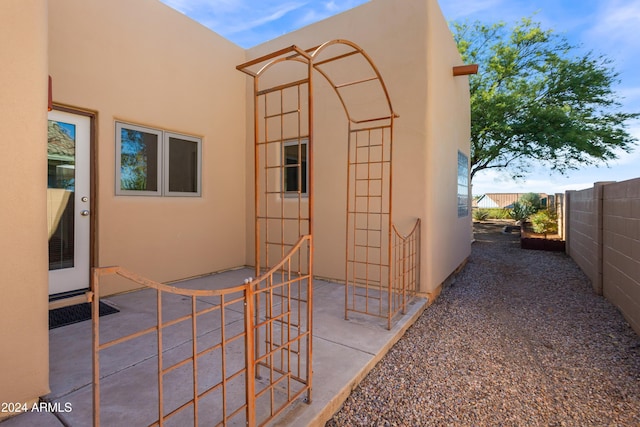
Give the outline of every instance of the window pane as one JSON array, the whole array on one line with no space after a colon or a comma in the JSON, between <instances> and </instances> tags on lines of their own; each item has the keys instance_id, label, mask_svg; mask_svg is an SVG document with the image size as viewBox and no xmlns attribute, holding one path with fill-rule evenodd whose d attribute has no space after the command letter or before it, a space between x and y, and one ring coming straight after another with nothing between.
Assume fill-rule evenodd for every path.
<instances>
[{"instance_id":1,"label":"window pane","mask_svg":"<svg viewBox=\"0 0 640 427\"><path fill-rule=\"evenodd\" d=\"M458 174L457 178L458 186L457 184L458 217L468 216L469 212L469 198L468 191L469 185L468 162L468 158L462 153L458 151Z\"/></svg>"},{"instance_id":2,"label":"window pane","mask_svg":"<svg viewBox=\"0 0 640 427\"><path fill-rule=\"evenodd\" d=\"M72 124L49 120L48 125L48 144L47 148L48 160L47 210L48 216L49 257L49 270L68 268L74 267L74 223L75 161L76 127Z\"/></svg>"},{"instance_id":3,"label":"window pane","mask_svg":"<svg viewBox=\"0 0 640 427\"><path fill-rule=\"evenodd\" d=\"M300 144L296 143L288 144L284 146L284 192L298 192L298 188L302 194L307 194L307 143L305 142Z\"/></svg>"},{"instance_id":4,"label":"window pane","mask_svg":"<svg viewBox=\"0 0 640 427\"><path fill-rule=\"evenodd\" d=\"M157 175L158 169L158 135L128 128L121 127L121 144L120 148L121 156L120 187L123 190L146 191L158 191L158 185Z\"/></svg>"},{"instance_id":5,"label":"window pane","mask_svg":"<svg viewBox=\"0 0 640 427\"><path fill-rule=\"evenodd\" d=\"M173 137L169 137L169 156L168 160L169 176L169 181L168 186L170 192L185 192L198 193L198 142Z\"/></svg>"}]
</instances>

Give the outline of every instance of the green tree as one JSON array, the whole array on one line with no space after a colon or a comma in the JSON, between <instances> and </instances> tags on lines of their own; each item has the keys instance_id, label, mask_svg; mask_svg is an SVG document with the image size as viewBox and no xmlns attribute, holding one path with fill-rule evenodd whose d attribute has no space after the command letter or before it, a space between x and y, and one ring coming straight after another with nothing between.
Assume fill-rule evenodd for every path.
<instances>
[{"instance_id":1,"label":"green tree","mask_svg":"<svg viewBox=\"0 0 640 427\"><path fill-rule=\"evenodd\" d=\"M578 47L572 45L564 38L544 29L530 18L524 18L510 31L503 22L488 26L481 23L453 23L454 35L459 50L465 63L477 63L480 67L479 73L470 77L471 105L471 180L480 170L499 169L507 171L515 178L523 177L528 173L532 164L540 164L560 173L583 166L604 163L616 158L620 151L630 152L637 140L629 134L626 127L628 120L638 118L640 114L620 112L619 98L612 87L620 81L608 58L591 53L578 54Z\"/></svg>"},{"instance_id":2,"label":"green tree","mask_svg":"<svg viewBox=\"0 0 640 427\"><path fill-rule=\"evenodd\" d=\"M526 193L522 195L519 199L520 204L526 204L530 205L534 208L536 212L541 209L542 204L541 203L541 198L539 194L530 192L531 193Z\"/></svg>"}]
</instances>

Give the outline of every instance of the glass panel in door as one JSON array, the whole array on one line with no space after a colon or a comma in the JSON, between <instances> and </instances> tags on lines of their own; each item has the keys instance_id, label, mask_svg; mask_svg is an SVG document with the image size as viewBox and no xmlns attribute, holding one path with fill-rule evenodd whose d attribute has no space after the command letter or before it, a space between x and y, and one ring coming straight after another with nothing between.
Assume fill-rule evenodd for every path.
<instances>
[{"instance_id":1,"label":"glass panel in door","mask_svg":"<svg viewBox=\"0 0 640 427\"><path fill-rule=\"evenodd\" d=\"M57 111L49 112L47 155L47 211L49 254L49 295L89 288L89 153L90 125L88 117Z\"/></svg>"},{"instance_id":2,"label":"glass panel in door","mask_svg":"<svg viewBox=\"0 0 640 427\"><path fill-rule=\"evenodd\" d=\"M75 174L75 165L76 125L54 120L48 120L48 145L47 149L48 165L47 173L49 257L49 270L54 270L74 267L74 228Z\"/></svg>"}]
</instances>

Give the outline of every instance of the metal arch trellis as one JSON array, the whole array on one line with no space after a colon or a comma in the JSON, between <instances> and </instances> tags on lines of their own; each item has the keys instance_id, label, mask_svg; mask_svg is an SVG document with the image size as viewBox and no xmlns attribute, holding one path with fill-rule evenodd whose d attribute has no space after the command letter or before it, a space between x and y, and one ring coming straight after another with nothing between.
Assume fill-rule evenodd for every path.
<instances>
[{"instance_id":1,"label":"metal arch trellis","mask_svg":"<svg viewBox=\"0 0 640 427\"><path fill-rule=\"evenodd\" d=\"M294 45L271 53L240 65L236 68L253 77L254 92L255 192L255 245L256 275L279 258L270 256L275 252L279 257L301 232L313 233L314 185L314 134L313 101L314 93L313 70L317 71L325 78L339 98L348 120L347 196L345 250L346 265L345 278L345 319L349 318L350 313L359 313L384 318L390 330L395 314L405 311L407 303L417 294L419 278L420 220L406 238L400 235L393 224L392 206L393 146L395 119L399 117L394 111L387 88L378 69L367 53L355 43L340 38L305 50ZM355 87L376 84L381 94L378 99L382 113L358 118L347 92ZM298 168L297 177L303 176L303 166L308 170L308 194L305 199L299 190L292 197L297 200L297 212L285 207L284 202L287 198L283 178L288 167ZM265 88L260 88L260 80L271 69L281 64L294 62L305 65L305 74L299 78ZM324 67L349 58L360 58L369 69L371 74L354 79L341 80ZM283 153L282 146L289 141L297 142L298 153L308 152L305 165L300 159L293 165L283 165L283 155L270 157L269 151ZM298 94L295 108L285 109L283 100L288 90ZM286 115L297 115L297 130L284 129ZM280 100L269 107L268 96L274 96ZM341 49L337 54L325 55L332 48ZM298 234L291 230L292 225L297 225ZM279 147L269 150L270 144ZM274 169L280 173L270 174Z\"/></svg>"},{"instance_id":2,"label":"metal arch trellis","mask_svg":"<svg viewBox=\"0 0 640 427\"><path fill-rule=\"evenodd\" d=\"M385 318L389 329L393 318L416 295L419 279L420 239L420 219L408 236L401 236L392 222L392 151L395 114L386 88L379 72L367 54L354 43L344 40L334 40L308 50L291 46L236 67L254 78L256 277L241 285L222 290L195 290L181 289L151 281L119 267L93 268L92 290L87 296L92 303L93 331L93 425L100 426L101 384L100 353L136 339L156 339L156 414L146 414L150 424L161 426L178 414L190 416L194 425L198 425L200 408L209 407L212 396L221 410L213 422L222 425L237 423L253 426L266 424L304 394L310 403L312 390L313 224L314 190L313 69L324 76L337 94L348 118L348 161L345 296L345 318L351 313L361 313ZM152 326L103 342L100 337L99 303L101 276L116 275L156 291L156 322ZM356 117L344 90L377 81L387 113L364 118ZM178 362L164 359L163 332L176 325L188 325L191 332L191 353ZM340 82L323 66L354 56L362 57L374 72L373 76ZM165 405L166 377L183 368L187 368L192 390L188 399L177 405ZM259 80L266 71L279 64L292 62L302 66L305 74L302 78L260 89ZM172 295L191 300L189 313L170 319L163 318L163 298ZM220 339L208 345L199 345L204 340L198 332L198 320L210 315L220 326ZM234 332L227 328L226 312L239 303L244 305L244 327ZM211 381L209 370L199 369L199 365L211 357L218 358L220 381ZM237 345L243 361L226 357L226 350ZM347 49L326 59L320 56L335 45ZM236 401L231 397L233 387L242 389L244 397ZM214 299L213 303L200 306L197 298Z\"/></svg>"}]
</instances>

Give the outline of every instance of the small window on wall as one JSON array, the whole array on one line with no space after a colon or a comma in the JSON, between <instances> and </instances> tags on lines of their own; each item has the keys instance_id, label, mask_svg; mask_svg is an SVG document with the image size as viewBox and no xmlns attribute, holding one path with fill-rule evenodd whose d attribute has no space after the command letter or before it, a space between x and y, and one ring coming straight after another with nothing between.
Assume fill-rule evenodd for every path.
<instances>
[{"instance_id":1,"label":"small window on wall","mask_svg":"<svg viewBox=\"0 0 640 427\"><path fill-rule=\"evenodd\" d=\"M457 195L458 217L464 217L469 215L469 178L468 159L466 155L458 151L457 183Z\"/></svg>"},{"instance_id":2,"label":"small window on wall","mask_svg":"<svg viewBox=\"0 0 640 427\"><path fill-rule=\"evenodd\" d=\"M308 177L307 170L307 163L308 147L307 140L301 140L300 143L296 140L284 142L283 147L283 183L285 196L294 196L299 193L306 197L307 194Z\"/></svg>"},{"instance_id":3,"label":"small window on wall","mask_svg":"<svg viewBox=\"0 0 640 427\"><path fill-rule=\"evenodd\" d=\"M164 180L165 195L178 196L200 196L200 177L201 159L200 154L201 140L197 138L169 133L165 133L165 162L164 167L165 169Z\"/></svg>"},{"instance_id":4,"label":"small window on wall","mask_svg":"<svg viewBox=\"0 0 640 427\"><path fill-rule=\"evenodd\" d=\"M185 135L181 135L145 127L116 122L116 195L187 196L201 196L201 139Z\"/></svg>"}]
</instances>

